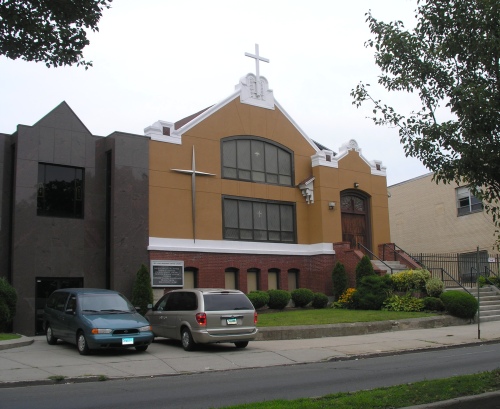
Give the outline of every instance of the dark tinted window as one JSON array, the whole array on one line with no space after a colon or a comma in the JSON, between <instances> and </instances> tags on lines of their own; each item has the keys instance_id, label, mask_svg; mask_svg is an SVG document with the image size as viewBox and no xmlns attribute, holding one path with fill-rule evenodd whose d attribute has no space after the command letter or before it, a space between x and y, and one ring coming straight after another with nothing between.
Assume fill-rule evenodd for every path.
<instances>
[{"instance_id":1,"label":"dark tinted window","mask_svg":"<svg viewBox=\"0 0 500 409\"><path fill-rule=\"evenodd\" d=\"M262 241L282 242L291 243L295 242L295 208L293 204L278 202L274 202L254 201L245 199L229 198L224 198L223 205L224 239L229 240Z\"/></svg>"},{"instance_id":2,"label":"dark tinted window","mask_svg":"<svg viewBox=\"0 0 500 409\"><path fill-rule=\"evenodd\" d=\"M256 137L232 137L222 142L222 174L223 178L233 179L263 183L291 186L292 182L293 157L292 152L282 147Z\"/></svg>"},{"instance_id":3,"label":"dark tinted window","mask_svg":"<svg viewBox=\"0 0 500 409\"><path fill-rule=\"evenodd\" d=\"M58 293L53 293L49 298L47 302L47 307L60 311L64 311L66 302L67 299L69 294L65 292L56 292Z\"/></svg>"},{"instance_id":4,"label":"dark tinted window","mask_svg":"<svg viewBox=\"0 0 500 409\"><path fill-rule=\"evenodd\" d=\"M252 304L249 300L244 294L224 293L220 293L218 294L204 294L205 311L212 311L235 310L253 310L254 308Z\"/></svg>"},{"instance_id":5,"label":"dark tinted window","mask_svg":"<svg viewBox=\"0 0 500 409\"><path fill-rule=\"evenodd\" d=\"M192 311L197 309L198 307L197 297L195 293L189 292L175 292L170 294L167 301L165 310L170 311Z\"/></svg>"},{"instance_id":6,"label":"dark tinted window","mask_svg":"<svg viewBox=\"0 0 500 409\"><path fill-rule=\"evenodd\" d=\"M38 169L37 208L37 215L76 218L83 218L84 180L84 170L80 168L39 163Z\"/></svg>"}]
</instances>

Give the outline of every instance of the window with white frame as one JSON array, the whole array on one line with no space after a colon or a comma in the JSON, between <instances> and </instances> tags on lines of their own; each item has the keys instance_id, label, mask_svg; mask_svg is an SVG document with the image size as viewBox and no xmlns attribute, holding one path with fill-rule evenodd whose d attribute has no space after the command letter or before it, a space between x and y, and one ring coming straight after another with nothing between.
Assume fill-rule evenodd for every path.
<instances>
[{"instance_id":1,"label":"window with white frame","mask_svg":"<svg viewBox=\"0 0 500 409\"><path fill-rule=\"evenodd\" d=\"M482 202L471 193L469 187L460 187L456 189L457 205L457 216L461 216L482 211L483 207Z\"/></svg>"},{"instance_id":2,"label":"window with white frame","mask_svg":"<svg viewBox=\"0 0 500 409\"><path fill-rule=\"evenodd\" d=\"M223 197L223 236L225 240L262 241L289 243L296 243L295 220L295 205L292 203L230 197Z\"/></svg>"}]
</instances>

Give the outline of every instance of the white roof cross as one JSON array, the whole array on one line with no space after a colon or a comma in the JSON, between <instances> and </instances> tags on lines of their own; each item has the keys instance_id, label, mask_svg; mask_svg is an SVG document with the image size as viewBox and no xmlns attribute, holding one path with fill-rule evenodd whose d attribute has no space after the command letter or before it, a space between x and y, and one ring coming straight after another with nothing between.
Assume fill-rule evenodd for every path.
<instances>
[{"instance_id":1,"label":"white roof cross","mask_svg":"<svg viewBox=\"0 0 500 409\"><path fill-rule=\"evenodd\" d=\"M259 45L255 43L255 54L247 53L246 51L245 56L252 58L254 58L256 62L256 71L257 83L258 83L260 79L259 66L259 61L261 61L269 63L270 60L259 55Z\"/></svg>"}]
</instances>

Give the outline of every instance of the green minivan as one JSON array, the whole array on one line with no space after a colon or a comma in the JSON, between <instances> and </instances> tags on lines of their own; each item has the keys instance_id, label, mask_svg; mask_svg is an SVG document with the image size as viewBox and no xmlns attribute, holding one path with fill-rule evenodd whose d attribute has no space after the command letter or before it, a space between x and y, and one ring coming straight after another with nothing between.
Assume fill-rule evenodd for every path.
<instances>
[{"instance_id":1,"label":"green minivan","mask_svg":"<svg viewBox=\"0 0 500 409\"><path fill-rule=\"evenodd\" d=\"M68 288L54 291L48 298L44 311L44 327L48 344L55 345L59 339L76 345L80 354L87 355L93 350L105 348L125 348L134 347L138 351L145 351L153 340L154 336L150 324L123 295L115 291L102 289L76 288Z\"/></svg>"}]
</instances>

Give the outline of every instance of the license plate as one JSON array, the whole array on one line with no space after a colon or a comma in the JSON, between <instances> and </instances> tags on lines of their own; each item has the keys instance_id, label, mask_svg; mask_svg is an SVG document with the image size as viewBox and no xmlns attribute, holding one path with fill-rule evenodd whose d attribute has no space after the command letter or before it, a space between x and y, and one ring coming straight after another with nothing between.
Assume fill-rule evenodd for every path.
<instances>
[{"instance_id":1,"label":"license plate","mask_svg":"<svg viewBox=\"0 0 500 409\"><path fill-rule=\"evenodd\" d=\"M132 338L122 338L122 345L133 345L134 343L134 339Z\"/></svg>"},{"instance_id":2,"label":"license plate","mask_svg":"<svg viewBox=\"0 0 500 409\"><path fill-rule=\"evenodd\" d=\"M237 323L237 319L235 318L228 318L227 321L227 325L236 325Z\"/></svg>"}]
</instances>

